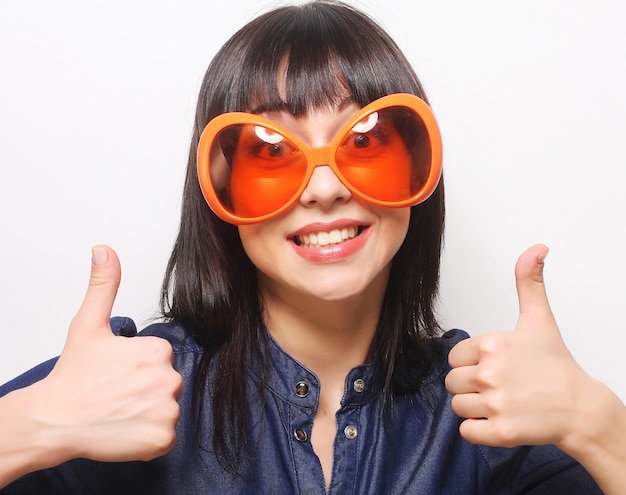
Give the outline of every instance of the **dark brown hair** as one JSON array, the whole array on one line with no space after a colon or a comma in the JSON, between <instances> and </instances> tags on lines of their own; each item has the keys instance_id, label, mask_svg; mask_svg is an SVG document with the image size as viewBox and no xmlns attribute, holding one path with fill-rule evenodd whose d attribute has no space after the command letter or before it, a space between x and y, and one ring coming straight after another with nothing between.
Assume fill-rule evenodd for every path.
<instances>
[{"instance_id":1,"label":"dark brown hair","mask_svg":"<svg viewBox=\"0 0 626 495\"><path fill-rule=\"evenodd\" d=\"M245 254L235 226L225 223L212 213L202 196L196 174L196 152L199 135L210 119L225 112L249 110L262 104L264 108L280 108L298 116L313 108L330 105L347 96L362 105L388 94L406 92L427 99L420 82L402 53L386 32L367 16L347 5L331 1L314 1L304 5L283 7L264 14L244 26L218 52L206 72L199 95L184 191L180 229L167 269L162 290L162 306L165 317L181 322L205 350L195 382L196 404L201 404L209 393L213 406L213 449L227 466L236 467L247 441L246 362L262 355L262 320L255 268ZM440 332L433 307L437 296L444 221L444 197L442 181L432 196L425 202L412 208L408 233L394 260L373 348L377 349L386 378L385 399L390 407L395 395L419 388L420 376L411 375L408 363L423 355L423 340ZM209 386L203 378L209 365L217 368L217 380Z\"/></svg>"}]
</instances>

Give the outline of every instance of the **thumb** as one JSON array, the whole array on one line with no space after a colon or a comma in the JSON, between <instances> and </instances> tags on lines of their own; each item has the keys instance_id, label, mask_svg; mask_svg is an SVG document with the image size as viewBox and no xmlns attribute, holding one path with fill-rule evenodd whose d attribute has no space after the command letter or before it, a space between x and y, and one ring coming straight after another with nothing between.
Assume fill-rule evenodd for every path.
<instances>
[{"instance_id":1,"label":"thumb","mask_svg":"<svg viewBox=\"0 0 626 495\"><path fill-rule=\"evenodd\" d=\"M549 251L548 247L542 244L537 244L524 251L517 261L515 269L516 282L519 304L519 317L517 329L536 328L542 327L542 324L551 323L556 327L547 296L543 275L544 261Z\"/></svg>"},{"instance_id":2,"label":"thumb","mask_svg":"<svg viewBox=\"0 0 626 495\"><path fill-rule=\"evenodd\" d=\"M105 328L109 334L111 332L109 322L121 276L121 268L118 256L112 248L104 245L97 245L92 248L92 256L91 273L87 291L81 307L70 327L70 334L77 332L83 333Z\"/></svg>"}]
</instances>

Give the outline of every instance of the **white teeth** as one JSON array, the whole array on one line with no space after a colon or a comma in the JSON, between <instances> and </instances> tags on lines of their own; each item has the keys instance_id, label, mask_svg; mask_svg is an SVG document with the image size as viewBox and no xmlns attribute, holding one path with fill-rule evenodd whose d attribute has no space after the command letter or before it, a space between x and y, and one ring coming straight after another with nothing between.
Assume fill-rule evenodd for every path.
<instances>
[{"instance_id":1,"label":"white teeth","mask_svg":"<svg viewBox=\"0 0 626 495\"><path fill-rule=\"evenodd\" d=\"M340 231L338 230L334 230L330 232L329 237L329 242L332 243L338 243L342 241L342 235Z\"/></svg>"},{"instance_id":2,"label":"white teeth","mask_svg":"<svg viewBox=\"0 0 626 495\"><path fill-rule=\"evenodd\" d=\"M321 232L309 234L305 234L297 237L301 246L309 248L322 247L332 244L338 244L357 236L357 227L348 227L341 229L336 229L329 232Z\"/></svg>"}]
</instances>

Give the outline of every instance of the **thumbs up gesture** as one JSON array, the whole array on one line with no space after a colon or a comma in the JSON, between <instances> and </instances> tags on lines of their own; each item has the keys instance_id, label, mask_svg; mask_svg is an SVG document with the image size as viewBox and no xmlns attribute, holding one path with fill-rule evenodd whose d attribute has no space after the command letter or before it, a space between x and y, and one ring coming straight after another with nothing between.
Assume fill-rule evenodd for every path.
<instances>
[{"instance_id":1,"label":"thumbs up gesture","mask_svg":"<svg viewBox=\"0 0 626 495\"><path fill-rule=\"evenodd\" d=\"M120 278L120 264L116 253L107 246L96 246L93 250L93 261L89 286L82 306L71 323L63 352L49 376L32 386L30 414L33 420L44 426L61 447L56 450L67 458L83 457L104 461L150 460L167 452L175 440L175 427L179 414L178 399L182 389L182 378L172 367L172 348L166 340L154 337L119 338L112 333L109 321Z\"/></svg>"},{"instance_id":2,"label":"thumbs up gesture","mask_svg":"<svg viewBox=\"0 0 626 495\"><path fill-rule=\"evenodd\" d=\"M590 379L568 352L548 303L543 277L543 262L548 252L547 246L536 245L524 252L517 262L515 271L519 305L519 318L515 330L476 337L460 342L450 351L449 362L452 368L446 380L447 389L453 394L452 408L460 417L467 418L461 425L460 432L469 442L506 447L521 445L559 443L566 437L570 414L579 406L581 385Z\"/></svg>"},{"instance_id":3,"label":"thumbs up gesture","mask_svg":"<svg viewBox=\"0 0 626 495\"><path fill-rule=\"evenodd\" d=\"M520 256L515 269L519 306L519 317L515 330L480 336L461 341L448 354L451 370L446 378L446 387L453 396L451 405L456 414L465 419L460 426L460 434L469 442L501 447L554 444L584 466L606 494L622 494L626 484L626 407L608 387L590 377L575 361L565 346L547 299L543 276L543 264L549 249L541 244L528 249Z\"/></svg>"}]
</instances>

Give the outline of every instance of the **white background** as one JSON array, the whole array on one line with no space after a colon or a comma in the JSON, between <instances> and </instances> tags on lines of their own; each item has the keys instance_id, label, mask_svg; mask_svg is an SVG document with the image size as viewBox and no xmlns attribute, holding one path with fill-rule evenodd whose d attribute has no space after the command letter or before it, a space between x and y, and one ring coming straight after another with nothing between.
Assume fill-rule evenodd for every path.
<instances>
[{"instance_id":1,"label":"white background","mask_svg":"<svg viewBox=\"0 0 626 495\"><path fill-rule=\"evenodd\" d=\"M545 272L553 308L572 353L587 370L626 398L624 318L626 230L624 226L626 174L626 32L623 28L626 5L616 0L440 1L377 0L353 3L381 22L407 54L426 87L444 134L448 219L440 313L446 327L461 327L475 334L514 328L518 310L512 270L519 252L537 241L551 246ZM133 316L141 327L156 313L161 278L176 233L182 185L196 97L201 77L214 53L238 27L276 3L265 1L209 1L164 1L0 0L0 305L0 383L61 351L68 323L81 302L89 271L91 245L105 242L117 249L122 261L123 279L114 313Z\"/></svg>"}]
</instances>

